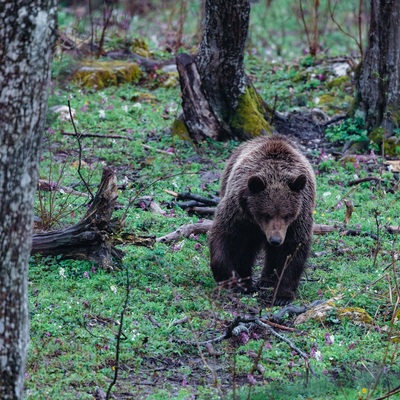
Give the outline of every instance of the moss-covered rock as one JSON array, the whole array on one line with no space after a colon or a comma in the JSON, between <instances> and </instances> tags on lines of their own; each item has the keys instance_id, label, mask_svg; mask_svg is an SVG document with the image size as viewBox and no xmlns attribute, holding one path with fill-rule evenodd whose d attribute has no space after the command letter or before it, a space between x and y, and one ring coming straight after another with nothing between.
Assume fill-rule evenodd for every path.
<instances>
[{"instance_id":1,"label":"moss-covered rock","mask_svg":"<svg viewBox=\"0 0 400 400\"><path fill-rule=\"evenodd\" d=\"M75 73L72 80L80 86L101 89L105 87L116 85L123 83L132 83L137 82L141 75L141 71L138 64L136 63L120 61L87 61L82 63L79 69Z\"/></svg>"},{"instance_id":2,"label":"moss-covered rock","mask_svg":"<svg viewBox=\"0 0 400 400\"><path fill-rule=\"evenodd\" d=\"M249 139L265 134L271 134L272 130L271 126L267 120L266 117L271 114L271 111L256 91L254 87L249 84L246 88L245 93L240 96L238 100L238 106L230 120L230 124L236 135L242 139Z\"/></svg>"}]
</instances>

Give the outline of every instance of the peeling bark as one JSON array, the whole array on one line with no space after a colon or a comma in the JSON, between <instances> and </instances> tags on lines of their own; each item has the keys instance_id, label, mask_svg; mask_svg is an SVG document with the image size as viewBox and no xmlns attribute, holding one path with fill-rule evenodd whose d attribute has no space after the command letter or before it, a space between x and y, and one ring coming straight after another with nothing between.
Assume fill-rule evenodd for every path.
<instances>
[{"instance_id":1,"label":"peeling bark","mask_svg":"<svg viewBox=\"0 0 400 400\"><path fill-rule=\"evenodd\" d=\"M38 1L30 1L17 0L12 2L0 2L0 195L0 396L2 400L23 398L23 382L29 334L27 291L27 281L28 263L31 247L33 219L33 202L38 176L38 161L41 136L44 127L47 102L47 94L54 41L56 37L56 0Z\"/></svg>"},{"instance_id":2,"label":"peeling bark","mask_svg":"<svg viewBox=\"0 0 400 400\"><path fill-rule=\"evenodd\" d=\"M196 141L200 141L205 137L218 140L223 132L223 130L216 117L205 96L194 58L185 53L177 55L176 60L177 68L179 72L181 90L182 92L182 104L184 120L192 138Z\"/></svg>"},{"instance_id":3,"label":"peeling bark","mask_svg":"<svg viewBox=\"0 0 400 400\"><path fill-rule=\"evenodd\" d=\"M357 97L355 110L362 111L366 122L366 126L371 130L381 126L388 132L392 133L393 129L400 125L400 2L396 0L371 0L371 17L369 35L369 43L356 80Z\"/></svg>"}]
</instances>

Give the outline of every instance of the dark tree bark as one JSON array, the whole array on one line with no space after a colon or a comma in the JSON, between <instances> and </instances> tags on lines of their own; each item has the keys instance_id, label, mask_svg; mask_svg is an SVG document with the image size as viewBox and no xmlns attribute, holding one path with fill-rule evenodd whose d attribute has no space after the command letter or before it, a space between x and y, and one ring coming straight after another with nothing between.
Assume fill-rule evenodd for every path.
<instances>
[{"instance_id":1,"label":"dark tree bark","mask_svg":"<svg viewBox=\"0 0 400 400\"><path fill-rule=\"evenodd\" d=\"M198 141L199 136L221 139L232 138L246 139L271 132L270 121L272 112L263 101L246 75L244 69L244 52L249 23L250 5L248 0L206 0L205 7L206 20L200 48L195 64L188 59L189 56L178 56L177 60L183 99L183 119L191 137ZM186 90L189 84L200 89L194 92ZM202 114L212 118L204 117L200 124L198 116ZM188 107L193 104L194 110ZM208 104L204 106L204 98Z\"/></svg>"},{"instance_id":2,"label":"dark tree bark","mask_svg":"<svg viewBox=\"0 0 400 400\"><path fill-rule=\"evenodd\" d=\"M395 128L400 126L400 2L396 0L371 0L371 17L369 33L369 43L356 80L357 95L355 111L361 112L365 119L366 125L369 130L380 127L384 128L389 134Z\"/></svg>"},{"instance_id":3,"label":"dark tree bark","mask_svg":"<svg viewBox=\"0 0 400 400\"><path fill-rule=\"evenodd\" d=\"M33 217L33 201L38 176L37 172L40 140L44 127L47 104L47 95L54 41L56 36L56 0L17 0L0 2L0 242L0 399L21 399L23 395L23 382L29 334L27 291L27 280L28 262L31 248Z\"/></svg>"}]
</instances>

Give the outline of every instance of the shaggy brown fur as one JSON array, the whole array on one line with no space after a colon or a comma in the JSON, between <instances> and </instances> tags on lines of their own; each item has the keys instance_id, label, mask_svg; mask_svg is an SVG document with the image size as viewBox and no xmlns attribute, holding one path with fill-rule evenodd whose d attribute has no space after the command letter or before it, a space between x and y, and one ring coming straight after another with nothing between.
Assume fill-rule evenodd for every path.
<instances>
[{"instance_id":1,"label":"shaggy brown fur","mask_svg":"<svg viewBox=\"0 0 400 400\"><path fill-rule=\"evenodd\" d=\"M221 201L217 208L213 225L210 234L210 245L211 267L215 280L222 285L233 284L247 292L253 291L252 267L258 253L264 248L265 254L265 262L259 286L272 286L277 290L275 304L286 304L293 300L309 253L312 236L314 203L315 199L315 177L310 163L287 139L278 136L258 138L245 143L236 150L228 161L222 177L221 188Z\"/></svg>"}]
</instances>

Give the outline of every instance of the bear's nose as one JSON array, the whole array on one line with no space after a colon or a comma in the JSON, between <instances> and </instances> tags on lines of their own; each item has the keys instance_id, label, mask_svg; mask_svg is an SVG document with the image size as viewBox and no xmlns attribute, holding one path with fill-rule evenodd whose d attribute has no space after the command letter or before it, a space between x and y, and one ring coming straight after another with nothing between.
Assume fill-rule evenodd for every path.
<instances>
[{"instance_id":1,"label":"bear's nose","mask_svg":"<svg viewBox=\"0 0 400 400\"><path fill-rule=\"evenodd\" d=\"M276 236L272 236L269 240L269 243L274 246L280 246L282 243L282 239L280 237Z\"/></svg>"}]
</instances>

